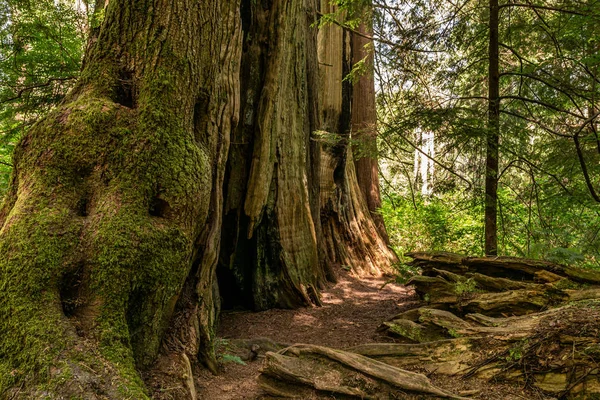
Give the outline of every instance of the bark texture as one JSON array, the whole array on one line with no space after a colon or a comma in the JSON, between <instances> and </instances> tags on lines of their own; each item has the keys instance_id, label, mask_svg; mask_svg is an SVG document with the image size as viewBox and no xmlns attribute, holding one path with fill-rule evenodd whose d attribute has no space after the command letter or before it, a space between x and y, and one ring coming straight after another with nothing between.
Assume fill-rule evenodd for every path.
<instances>
[{"instance_id":1,"label":"bark texture","mask_svg":"<svg viewBox=\"0 0 600 400\"><path fill-rule=\"evenodd\" d=\"M377 119L374 72L374 49L370 24L363 22L351 36L352 46L352 62L354 66L360 65L359 74L355 79L353 86L352 117L352 124L351 128L354 147L353 151L358 185L373 219L383 240L389 245L389 240L383 219L379 211L381 204L379 177L377 134ZM363 17L367 22L372 16L368 9Z\"/></svg>"},{"instance_id":2,"label":"bark texture","mask_svg":"<svg viewBox=\"0 0 600 400\"><path fill-rule=\"evenodd\" d=\"M214 273L214 232L220 222L214 213L218 213L220 190L231 125L236 123L238 102L239 4L232 0L206 5L191 1L144 0L135 2L110 0L96 40L90 48L81 79L62 105L41 121L22 139L15 153L13 183L0 212L0 284L0 394L10 390L8 398L56 398L73 397L146 398L147 393L136 369L147 367L156 358L174 314L183 312L188 296L196 299L192 308L185 310L189 323L184 324L190 339L185 346L193 360L201 348L208 348L213 306L210 291ZM190 290L182 297L184 285Z\"/></svg>"},{"instance_id":3,"label":"bark texture","mask_svg":"<svg viewBox=\"0 0 600 400\"><path fill-rule=\"evenodd\" d=\"M320 178L320 190L321 220L328 263L349 267L359 274L379 274L390 270L397 257L387 245L386 235L382 234L372 216L367 199L362 193L358 180L349 139L353 120L353 102L369 102L373 99L363 97L372 95L359 90L354 97L352 83L345 78L350 72L353 58L351 38L351 33L334 24L321 29L319 33L319 63L321 74L321 129L315 139L322 143ZM327 1L321 0L321 13L332 13L335 9ZM365 118L358 116L357 120L363 125Z\"/></svg>"},{"instance_id":4,"label":"bark texture","mask_svg":"<svg viewBox=\"0 0 600 400\"><path fill-rule=\"evenodd\" d=\"M214 372L217 368L212 342L220 303L258 309L319 304L318 287L334 276L325 269L332 261L374 274L386 269L394 256L382 241L359 189L347 138L350 121L350 86L341 84L350 62L348 34L337 32L345 37L343 54L329 54L340 68L334 75L325 75L336 98L324 112L319 97L329 92L320 87L315 21L318 5L311 0L275 0L268 2L225 0L214 2L151 0L110 0L86 52L82 78L61 106L41 121L22 139L15 153L13 183L0 211L0 394L13 398L147 398L152 390L155 397L194 398L199 395L191 377L199 361ZM323 126L323 119L347 139L330 146L312 134Z\"/></svg>"},{"instance_id":5,"label":"bark texture","mask_svg":"<svg viewBox=\"0 0 600 400\"><path fill-rule=\"evenodd\" d=\"M275 307L290 308L318 303L318 286L322 278L317 239L317 230L311 205L314 181L310 165L319 154L311 154L310 133L315 129L317 101L314 91L316 84L316 55L314 51L314 34L309 26L315 22L315 4L310 0L274 0L268 8L262 3L245 1L242 6L242 17L244 29L244 50L242 58L242 107L240 124L234 134L227 170L225 190L223 242L221 252L219 275L223 296L228 305L238 305L259 310Z\"/></svg>"}]
</instances>

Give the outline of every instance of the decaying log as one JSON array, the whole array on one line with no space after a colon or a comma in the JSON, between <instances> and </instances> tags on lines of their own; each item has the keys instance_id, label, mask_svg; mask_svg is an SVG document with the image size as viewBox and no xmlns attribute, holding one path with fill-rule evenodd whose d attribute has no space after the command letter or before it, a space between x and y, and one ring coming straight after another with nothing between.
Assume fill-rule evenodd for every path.
<instances>
[{"instance_id":1,"label":"decaying log","mask_svg":"<svg viewBox=\"0 0 600 400\"><path fill-rule=\"evenodd\" d=\"M600 272L556 264L546 261L501 257L488 258L466 257L450 253L412 253L414 266L421 268L423 275L414 277L408 283L429 306L402 313L383 323L380 329L396 339L398 344L374 344L351 349L357 353L372 357L401 368L419 367L442 374L474 375L485 378L498 377L513 381L524 381L543 390L561 395L574 392L600 393L599 377L600 353Z\"/></svg>"},{"instance_id":2,"label":"decaying log","mask_svg":"<svg viewBox=\"0 0 600 400\"><path fill-rule=\"evenodd\" d=\"M413 259L412 265L422 270L422 276L415 276L406 284L414 286L416 293L432 307L450 310L462 315L469 313L480 313L492 316L522 315L539 311L570 301L600 298L600 272L552 263L547 261L524 259L509 257L469 257L443 252L434 253L408 253Z\"/></svg>"},{"instance_id":3,"label":"decaying log","mask_svg":"<svg viewBox=\"0 0 600 400\"><path fill-rule=\"evenodd\" d=\"M405 254L413 259L412 265L420 268L424 276L437 276L438 274L435 270L442 270L461 275L469 273L478 273L491 277L508 278L517 281L548 283L564 278L575 282L587 284L600 285L600 272L593 270L561 265L547 261L510 257L468 257L457 254L444 252L433 252L429 253L419 252Z\"/></svg>"},{"instance_id":4,"label":"decaying log","mask_svg":"<svg viewBox=\"0 0 600 400\"><path fill-rule=\"evenodd\" d=\"M444 311L422 308L400 314L383 326L392 327L402 321L408 321L417 326L423 337L435 335L446 336L446 340L411 344L371 344L355 347L351 351L402 368L418 367L440 374L470 376L489 379L494 378L528 383L542 390L556 394L584 392L588 395L600 393L599 379L600 351L600 300L575 303L531 315L505 318L494 318L479 314L468 314L463 320ZM403 336L406 341L415 340L410 333ZM399 336L398 331L390 329L391 334Z\"/></svg>"}]
</instances>

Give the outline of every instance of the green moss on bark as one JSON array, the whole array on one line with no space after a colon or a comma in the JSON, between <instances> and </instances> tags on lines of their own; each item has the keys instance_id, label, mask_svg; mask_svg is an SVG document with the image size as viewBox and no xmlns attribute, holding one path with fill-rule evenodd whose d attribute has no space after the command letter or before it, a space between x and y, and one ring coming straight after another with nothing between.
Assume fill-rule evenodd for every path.
<instances>
[{"instance_id":1,"label":"green moss on bark","mask_svg":"<svg viewBox=\"0 0 600 400\"><path fill-rule=\"evenodd\" d=\"M39 124L24 138L15 157L19 185L15 203L4 205L11 208L1 233L0 286L0 330L7 333L0 336L0 393L20 381L45 382L45 386L66 382L72 368L60 360L69 360L78 340L73 324L63 313L60 296L61 281L70 273L82 268L84 308L78 311L86 318L94 319L86 328L87 338L98 342L100 353L91 355L101 366L106 362L117 367L121 390L145 396L136 368L148 365L156 356L180 291L191 268L195 236L208 206L208 196L198 197L205 187L210 187L210 166L207 156L177 122L176 111L154 107L153 101L138 110L129 110L108 100L79 96L76 100L60 108Z\"/></svg>"}]
</instances>

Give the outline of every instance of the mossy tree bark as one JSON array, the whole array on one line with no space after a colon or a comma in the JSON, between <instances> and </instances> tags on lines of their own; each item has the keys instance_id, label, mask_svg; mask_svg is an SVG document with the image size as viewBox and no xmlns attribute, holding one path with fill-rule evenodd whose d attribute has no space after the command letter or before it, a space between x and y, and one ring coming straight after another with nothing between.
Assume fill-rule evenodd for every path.
<instances>
[{"instance_id":1,"label":"mossy tree bark","mask_svg":"<svg viewBox=\"0 0 600 400\"><path fill-rule=\"evenodd\" d=\"M191 1L144 0L138 1L110 0L96 39L88 53L81 79L62 105L31 129L15 150L13 184L0 212L0 394L13 388L7 397L17 398L103 396L111 398L145 398L147 394L136 370L148 366L156 357L175 312L191 316L185 329L194 341L183 346L193 357L207 347L213 307L210 291L214 277L215 233L219 231L220 192L231 127L237 119L240 35L239 5L236 0L206 3ZM189 296L196 299L192 308L182 310ZM185 282L189 292L182 297Z\"/></svg>"}]
</instances>

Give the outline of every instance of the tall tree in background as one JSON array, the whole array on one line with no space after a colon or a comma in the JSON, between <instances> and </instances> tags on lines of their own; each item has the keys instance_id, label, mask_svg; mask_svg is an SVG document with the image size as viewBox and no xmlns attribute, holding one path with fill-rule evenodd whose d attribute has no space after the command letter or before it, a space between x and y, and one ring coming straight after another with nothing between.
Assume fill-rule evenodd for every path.
<instances>
[{"instance_id":1,"label":"tall tree in background","mask_svg":"<svg viewBox=\"0 0 600 400\"><path fill-rule=\"evenodd\" d=\"M390 184L383 189L394 196L392 187L407 187L404 195L416 213L434 211L427 203L431 200L454 216L452 209L470 210L469 215L481 219L481 223L468 223L472 239L454 247L464 227L460 220L442 224L435 248L491 254L495 246L498 253L532 257L548 257L561 262L585 262L597 266L599 221L595 197L598 168L594 125L597 118L593 104L598 95L596 47L598 3L547 0L533 3L500 2L495 16L496 3L467 0L457 3L443 1L405 3L399 8L381 0L377 2L376 36L380 38L377 55L381 90L379 101L382 129L380 135ZM415 178L403 165L412 159L415 151L427 157L427 153L419 141L418 132L434 132L436 139L435 157L429 157L436 166L433 193L423 202L414 187ZM448 229L455 230L456 234L446 235ZM400 185L400 173L406 177Z\"/></svg>"},{"instance_id":2,"label":"tall tree in background","mask_svg":"<svg viewBox=\"0 0 600 400\"><path fill-rule=\"evenodd\" d=\"M149 395L137 371L142 370L150 387L175 379L182 398L195 392L183 378L198 361L216 371L213 343L215 323L220 302L261 309L319 303L318 288L334 276L326 267L336 263L366 274L386 270L395 257L382 240L359 189L347 139L331 146L313 131L328 131L343 137L349 134L350 104L340 102L351 97L350 87L341 85L351 55L336 52L349 46L317 49L315 22L319 5L309 0L275 1L267 5L250 1L224 0L205 5L195 1L144 0L135 2L111 0L93 31L80 79L64 101L36 124L24 136L15 150L12 182L0 212L0 394L14 398L99 396L145 398ZM328 56L338 68L329 74L331 94L319 88L318 61ZM340 28L335 35L349 37Z\"/></svg>"},{"instance_id":3,"label":"tall tree in background","mask_svg":"<svg viewBox=\"0 0 600 400\"><path fill-rule=\"evenodd\" d=\"M486 138L486 159L485 182L485 254L491 256L497 255L498 248L497 219L499 165L500 121L500 97L499 74L499 9L498 0L489 0L489 40L488 49L489 53L488 66L488 124Z\"/></svg>"},{"instance_id":4,"label":"tall tree in background","mask_svg":"<svg viewBox=\"0 0 600 400\"><path fill-rule=\"evenodd\" d=\"M351 34L352 48L352 58L353 68L358 70L358 76L354 78L352 105L352 136L355 147L355 165L358 182L361 192L365 199L374 221L380 233L389 244L383 219L380 213L381 203L379 180L378 150L377 141L377 114L375 96L375 82L373 70L374 66L374 45L372 37L372 5L363 8L360 26Z\"/></svg>"}]
</instances>

